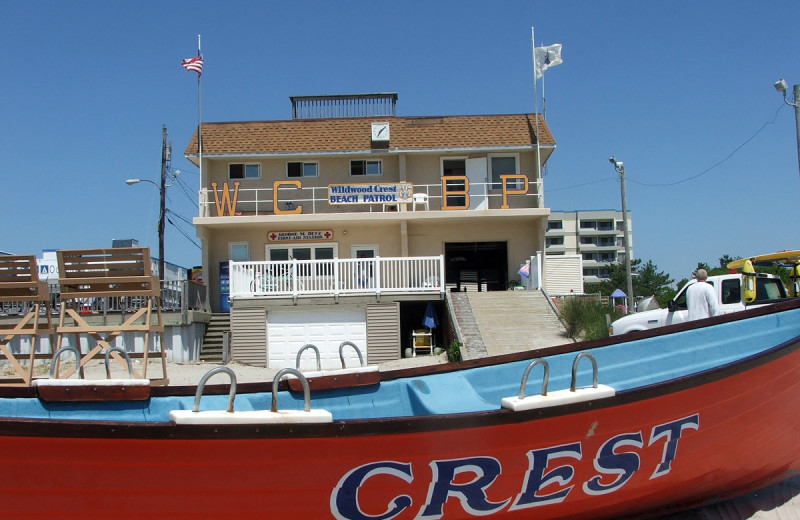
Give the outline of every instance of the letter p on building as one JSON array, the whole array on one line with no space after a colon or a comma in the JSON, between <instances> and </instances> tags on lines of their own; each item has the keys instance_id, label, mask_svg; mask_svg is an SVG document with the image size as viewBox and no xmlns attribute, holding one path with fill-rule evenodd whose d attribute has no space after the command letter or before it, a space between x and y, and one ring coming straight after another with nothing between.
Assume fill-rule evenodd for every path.
<instances>
[{"instance_id":1,"label":"letter p on building","mask_svg":"<svg viewBox=\"0 0 800 520\"><path fill-rule=\"evenodd\" d=\"M529 184L527 176L525 175L513 174L515 175L501 175L503 202L501 208L506 209L510 208L507 201L509 194L516 194L523 195L528 192ZM512 186L516 186L513 189Z\"/></svg>"}]
</instances>

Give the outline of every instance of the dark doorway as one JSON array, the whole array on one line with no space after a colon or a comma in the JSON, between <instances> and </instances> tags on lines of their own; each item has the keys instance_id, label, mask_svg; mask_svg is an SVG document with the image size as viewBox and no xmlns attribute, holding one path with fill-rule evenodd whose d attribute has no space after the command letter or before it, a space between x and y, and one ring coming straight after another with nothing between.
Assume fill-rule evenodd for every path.
<instances>
[{"instance_id":1,"label":"dark doorway","mask_svg":"<svg viewBox=\"0 0 800 520\"><path fill-rule=\"evenodd\" d=\"M440 300L430 302L426 301L407 301L400 302L400 323L402 354L403 357L410 357L412 350L411 346L414 340L412 334L415 331L426 330L432 334L432 346L431 353L435 352L434 348L440 348L446 351L445 338L445 330L447 330L447 319L446 310L444 302ZM429 303L433 303L434 311L438 318L439 326L429 329L426 325L424 320L426 309Z\"/></svg>"},{"instance_id":2,"label":"dark doorway","mask_svg":"<svg viewBox=\"0 0 800 520\"><path fill-rule=\"evenodd\" d=\"M468 243L445 243L446 285L454 291L463 291L467 290L482 291L506 290L508 278L507 267L507 242L470 242Z\"/></svg>"}]
</instances>

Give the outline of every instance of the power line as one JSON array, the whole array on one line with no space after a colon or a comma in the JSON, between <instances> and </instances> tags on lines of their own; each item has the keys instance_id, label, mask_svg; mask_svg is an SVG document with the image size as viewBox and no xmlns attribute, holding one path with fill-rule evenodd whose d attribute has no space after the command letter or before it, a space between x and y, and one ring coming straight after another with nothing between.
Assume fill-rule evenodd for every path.
<instances>
[{"instance_id":1,"label":"power line","mask_svg":"<svg viewBox=\"0 0 800 520\"><path fill-rule=\"evenodd\" d=\"M191 220L191 219L188 218L181 215L177 213L172 210L168 209L168 213L173 215L175 216L182 221L191 226L194 228L195 227Z\"/></svg>"},{"instance_id":2,"label":"power line","mask_svg":"<svg viewBox=\"0 0 800 520\"><path fill-rule=\"evenodd\" d=\"M781 104L770 121L763 123L761 127L752 135L723 159L699 173L681 180L670 183L647 183L635 180L635 178L627 177L627 180L643 186L654 187L666 187L676 185L696 179L706 174L731 159L736 153L747 145L769 125L773 124L777 119L779 112L783 109L785 105ZM613 180L616 181L618 177L608 177L592 181L559 188L552 188L547 190L548 193L587 186Z\"/></svg>"},{"instance_id":3,"label":"power line","mask_svg":"<svg viewBox=\"0 0 800 520\"><path fill-rule=\"evenodd\" d=\"M176 176L175 180L178 187L181 191L186 197L194 206L196 208L198 207L196 195L188 185L183 180Z\"/></svg>"},{"instance_id":4,"label":"power line","mask_svg":"<svg viewBox=\"0 0 800 520\"><path fill-rule=\"evenodd\" d=\"M558 188L554 188L546 189L547 193L581 187L600 183L610 181L616 181L618 177L608 177L602 179L574 185Z\"/></svg>"},{"instance_id":5,"label":"power line","mask_svg":"<svg viewBox=\"0 0 800 520\"><path fill-rule=\"evenodd\" d=\"M187 234L178 226L170 219L168 217L167 221L182 235L190 242L196 247L201 250L203 248L198 244Z\"/></svg>"},{"instance_id":6,"label":"power line","mask_svg":"<svg viewBox=\"0 0 800 520\"><path fill-rule=\"evenodd\" d=\"M629 178L627 180L643 186L656 187L665 187L677 185L700 177L726 162L740 150L748 144L768 126L776 121L779 111L784 108L784 104L781 104L775 113L771 121L766 122L751 136L724 158L718 162L701 172L693 176L677 181L670 183L645 183Z\"/></svg>"}]
</instances>

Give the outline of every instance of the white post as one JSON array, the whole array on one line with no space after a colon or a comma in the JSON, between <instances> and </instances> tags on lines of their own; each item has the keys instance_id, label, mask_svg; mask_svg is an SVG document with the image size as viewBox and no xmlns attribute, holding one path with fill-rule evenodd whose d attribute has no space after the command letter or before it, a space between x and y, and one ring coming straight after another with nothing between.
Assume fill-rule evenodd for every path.
<instances>
[{"instance_id":1,"label":"white post","mask_svg":"<svg viewBox=\"0 0 800 520\"><path fill-rule=\"evenodd\" d=\"M532 53L533 76L534 80L534 95L535 105L534 116L536 119L536 127L535 131L536 135L536 144L537 154L536 158L537 162L537 179L540 183L542 181L541 168L539 124L538 111L538 94L536 74L536 66L534 28L533 26L531 29ZM540 189L540 196L539 196L541 203L539 207L543 207L543 194Z\"/></svg>"},{"instance_id":2,"label":"white post","mask_svg":"<svg viewBox=\"0 0 800 520\"><path fill-rule=\"evenodd\" d=\"M202 151L203 147L202 138L202 127L201 104L201 82L202 72L198 76L198 146L199 168L199 190L198 194L199 198L199 212L201 216L205 216L206 207L203 198L203 168ZM198 34L198 56L201 56L201 35Z\"/></svg>"}]
</instances>

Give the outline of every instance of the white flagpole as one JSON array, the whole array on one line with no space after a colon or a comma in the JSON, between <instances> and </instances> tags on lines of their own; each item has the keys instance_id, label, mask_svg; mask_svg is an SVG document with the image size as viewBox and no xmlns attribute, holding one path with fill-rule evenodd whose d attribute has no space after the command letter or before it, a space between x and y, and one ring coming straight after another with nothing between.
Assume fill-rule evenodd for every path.
<instances>
[{"instance_id":1,"label":"white flagpole","mask_svg":"<svg viewBox=\"0 0 800 520\"><path fill-rule=\"evenodd\" d=\"M202 72L198 76L198 145L199 167L199 208L201 216L205 216L205 211L206 209L203 203L203 172L202 151L203 147L202 138L202 127L201 104L201 82ZM198 56L201 56L201 35L198 34Z\"/></svg>"},{"instance_id":2,"label":"white flagpole","mask_svg":"<svg viewBox=\"0 0 800 520\"><path fill-rule=\"evenodd\" d=\"M538 103L538 92L536 74L536 54L534 32L534 26L531 30L532 55L534 86L535 107L534 116L536 119L536 131L535 129L536 137L537 159L537 181L542 183L541 165L540 142ZM543 206L543 194L540 190L540 202Z\"/></svg>"},{"instance_id":3,"label":"white flagpole","mask_svg":"<svg viewBox=\"0 0 800 520\"><path fill-rule=\"evenodd\" d=\"M545 83L545 75L543 74L541 79L542 81L542 97L543 101L542 106L542 115L544 120L546 121L546 104Z\"/></svg>"},{"instance_id":4,"label":"white flagpole","mask_svg":"<svg viewBox=\"0 0 800 520\"><path fill-rule=\"evenodd\" d=\"M535 106L534 116L536 119L536 145L537 155L536 159L537 163L537 181L539 188L539 208L544 208L544 198L543 181L541 169L540 135L539 126L538 101L538 95L536 71L536 53L534 27L532 25L531 32L531 40L534 88ZM538 278L539 288L546 288L547 284L546 275L546 247L544 233L542 233L540 241L541 251L536 251L540 268L540 273ZM543 226L543 232L546 228L548 220L544 219ZM531 268L533 268L533 262L531 262Z\"/></svg>"}]
</instances>

